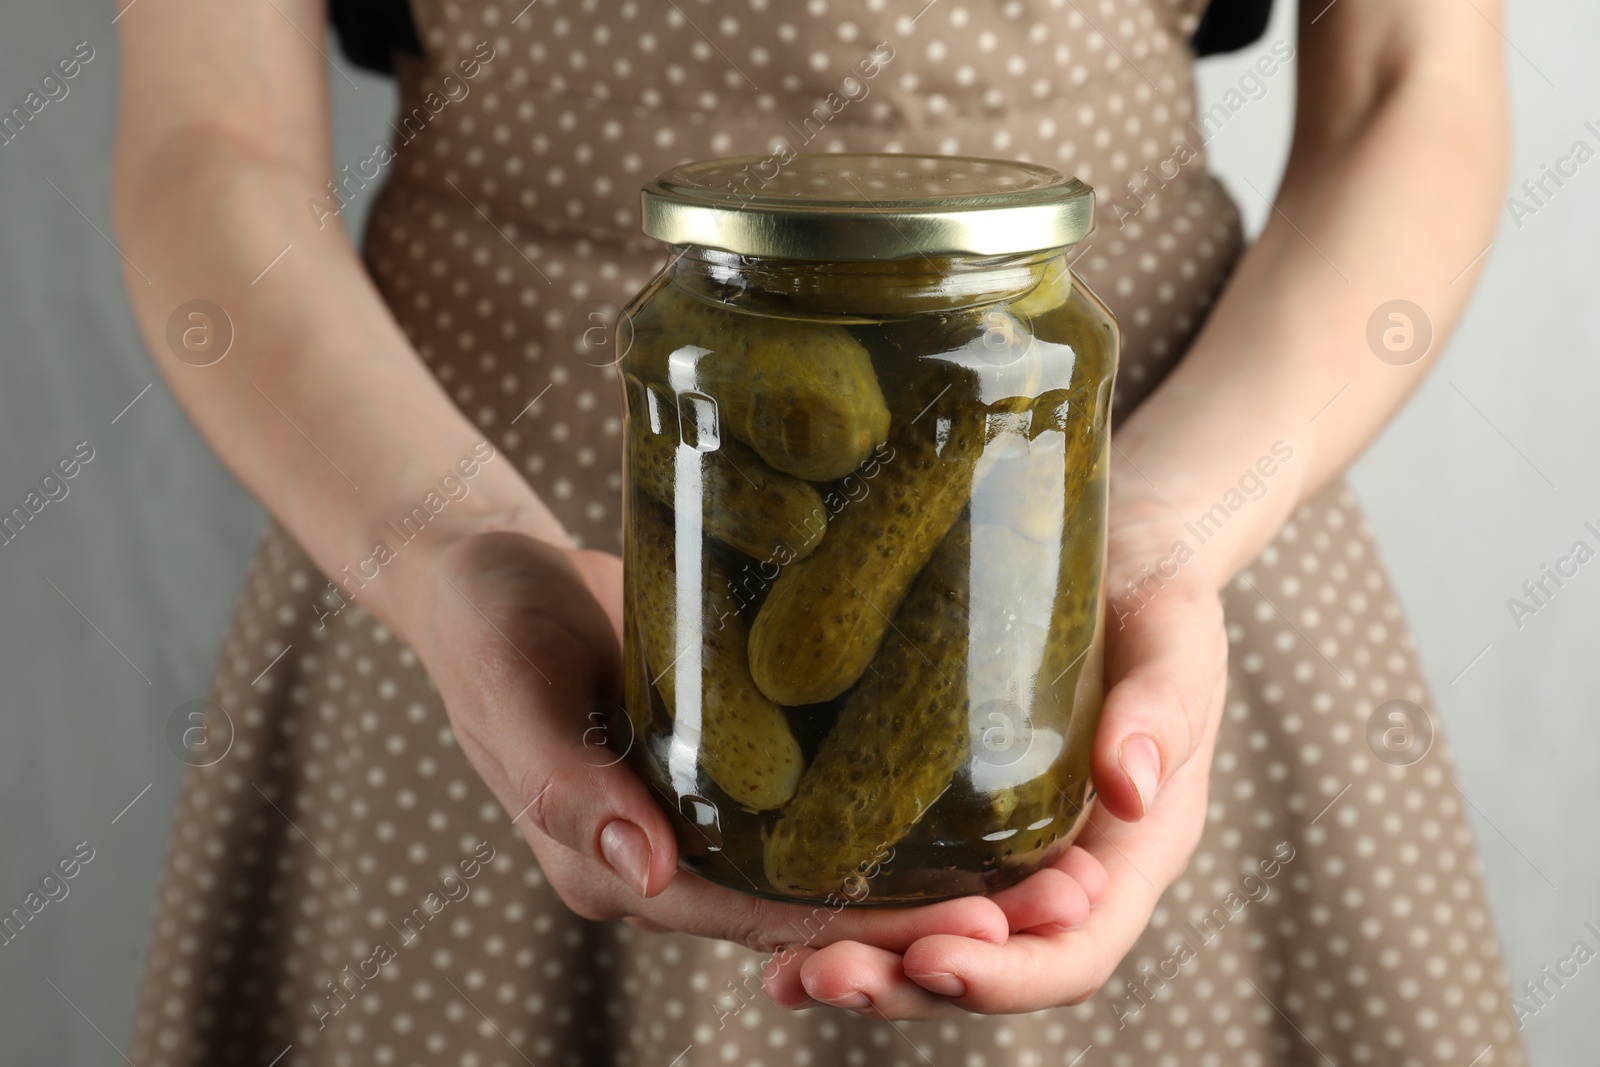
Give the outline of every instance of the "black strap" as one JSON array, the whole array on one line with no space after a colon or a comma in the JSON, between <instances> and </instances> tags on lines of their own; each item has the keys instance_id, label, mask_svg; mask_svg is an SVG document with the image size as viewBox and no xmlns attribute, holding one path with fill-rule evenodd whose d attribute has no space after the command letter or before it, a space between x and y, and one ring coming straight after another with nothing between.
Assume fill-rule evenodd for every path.
<instances>
[{"instance_id":1,"label":"black strap","mask_svg":"<svg viewBox=\"0 0 1600 1067\"><path fill-rule=\"evenodd\" d=\"M394 52L421 55L421 47L408 0L331 0L330 19L338 34L341 49L348 58L359 66L379 73L392 74Z\"/></svg>"},{"instance_id":2,"label":"black strap","mask_svg":"<svg viewBox=\"0 0 1600 1067\"><path fill-rule=\"evenodd\" d=\"M421 47L408 0L331 0L331 20L338 34L342 51L359 66L381 73L392 73L394 52L420 55ZM1264 33L1270 17L1272 0L1212 0L1205 12L1191 41L1191 48L1197 56L1237 51L1259 40Z\"/></svg>"},{"instance_id":3,"label":"black strap","mask_svg":"<svg viewBox=\"0 0 1600 1067\"><path fill-rule=\"evenodd\" d=\"M1236 51L1255 43L1263 36L1270 18L1272 0L1212 0L1204 14L1191 41L1191 47L1196 57Z\"/></svg>"}]
</instances>

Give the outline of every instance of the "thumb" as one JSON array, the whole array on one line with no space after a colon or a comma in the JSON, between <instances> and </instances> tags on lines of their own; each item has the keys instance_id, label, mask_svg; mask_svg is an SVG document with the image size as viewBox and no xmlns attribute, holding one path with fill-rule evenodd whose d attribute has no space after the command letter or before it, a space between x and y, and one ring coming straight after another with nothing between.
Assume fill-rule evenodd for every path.
<instances>
[{"instance_id":1,"label":"thumb","mask_svg":"<svg viewBox=\"0 0 1600 1067\"><path fill-rule=\"evenodd\" d=\"M552 693L538 694L536 684L522 691L520 700L500 702L489 712L494 758L502 768L509 793L501 799L521 831L541 835L610 869L630 891L644 898L658 894L674 876L678 859L673 831L664 813L623 757L637 741L622 707L593 696L591 687L566 685L552 672ZM566 653L557 640L545 645L554 654ZM586 910L581 902L569 901L581 914Z\"/></svg>"},{"instance_id":2,"label":"thumb","mask_svg":"<svg viewBox=\"0 0 1600 1067\"><path fill-rule=\"evenodd\" d=\"M523 832L544 838L605 865L634 893L650 897L666 887L677 867L676 845L669 820L622 757L634 741L627 717L615 703L621 661L614 627L562 550L512 535L488 535L476 547L468 578L446 582L437 632L450 634L439 660L442 686L463 748ZM583 915L598 910L595 901L567 901Z\"/></svg>"},{"instance_id":3,"label":"thumb","mask_svg":"<svg viewBox=\"0 0 1600 1067\"><path fill-rule=\"evenodd\" d=\"M1091 765L1096 792L1103 806L1116 818L1136 822L1150 810L1162 785L1200 749L1209 731L1215 730L1226 686L1227 645L1220 602L1216 593L1199 580L1165 585L1143 602L1113 606L1107 617L1107 691L1095 740Z\"/></svg>"}]
</instances>

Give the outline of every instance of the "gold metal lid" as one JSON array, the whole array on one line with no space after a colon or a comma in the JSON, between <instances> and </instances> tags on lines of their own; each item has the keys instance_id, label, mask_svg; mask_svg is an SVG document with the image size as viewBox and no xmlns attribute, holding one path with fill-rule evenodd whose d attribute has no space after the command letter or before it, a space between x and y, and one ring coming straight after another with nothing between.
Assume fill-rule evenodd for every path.
<instances>
[{"instance_id":1,"label":"gold metal lid","mask_svg":"<svg viewBox=\"0 0 1600 1067\"><path fill-rule=\"evenodd\" d=\"M893 260L935 255L1009 255L1067 246L1079 241L1090 228L1093 212L1093 189L1052 169L1030 163L949 156L825 153L795 155L781 164L776 157L746 157L689 163L666 171L642 189L643 232L670 244L710 247L744 255L813 260Z\"/></svg>"}]
</instances>

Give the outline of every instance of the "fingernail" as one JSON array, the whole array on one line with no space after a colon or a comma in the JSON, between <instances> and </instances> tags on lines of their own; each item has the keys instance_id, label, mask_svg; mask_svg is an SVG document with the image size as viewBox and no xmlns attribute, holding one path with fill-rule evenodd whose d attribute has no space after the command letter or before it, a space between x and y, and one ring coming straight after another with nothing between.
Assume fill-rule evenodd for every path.
<instances>
[{"instance_id":1,"label":"fingernail","mask_svg":"<svg viewBox=\"0 0 1600 1067\"><path fill-rule=\"evenodd\" d=\"M962 997L966 995L967 989L965 982L955 975L945 972L932 972L934 973L909 975L916 983L934 993L948 997Z\"/></svg>"},{"instance_id":2,"label":"fingernail","mask_svg":"<svg viewBox=\"0 0 1600 1067\"><path fill-rule=\"evenodd\" d=\"M1140 815L1147 813L1159 786L1161 769L1159 749L1149 735L1135 734L1125 739L1119 749L1118 763L1139 795L1141 807Z\"/></svg>"},{"instance_id":3,"label":"fingernail","mask_svg":"<svg viewBox=\"0 0 1600 1067\"><path fill-rule=\"evenodd\" d=\"M835 997L822 997L813 987L814 981L808 980L807 976L802 976L802 987L813 1000L843 1009L859 1011L870 1007L871 1001L865 994L858 990L854 990L841 996Z\"/></svg>"},{"instance_id":4,"label":"fingernail","mask_svg":"<svg viewBox=\"0 0 1600 1067\"><path fill-rule=\"evenodd\" d=\"M642 896L648 895L648 883L652 854L648 838L638 826L624 820L613 820L604 827L600 836L600 847L603 859L609 867Z\"/></svg>"}]
</instances>

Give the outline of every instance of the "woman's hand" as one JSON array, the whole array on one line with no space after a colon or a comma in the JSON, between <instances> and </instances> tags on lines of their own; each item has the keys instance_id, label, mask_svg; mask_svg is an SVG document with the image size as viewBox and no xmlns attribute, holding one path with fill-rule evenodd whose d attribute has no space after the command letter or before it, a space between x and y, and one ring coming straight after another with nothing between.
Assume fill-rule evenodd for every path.
<instances>
[{"instance_id":1,"label":"woman's hand","mask_svg":"<svg viewBox=\"0 0 1600 1067\"><path fill-rule=\"evenodd\" d=\"M1206 811L1207 783L1226 684L1226 640L1214 576L1186 552L1173 577L1146 578L1184 537L1180 514L1156 501L1113 501L1106 584L1113 595L1107 619L1107 693L1092 760L1098 804L1076 845L1054 866L991 898L1006 914L1010 934L1002 940L930 933L901 952L853 942L798 950L764 985L778 1004L799 1009L820 1002L889 1018L917 1019L969 1012L1007 1014L1081 1002L1100 988L1143 932L1162 892L1182 873L1200 837ZM1131 581L1138 595L1126 595Z\"/></svg>"},{"instance_id":2,"label":"woman's hand","mask_svg":"<svg viewBox=\"0 0 1600 1067\"><path fill-rule=\"evenodd\" d=\"M639 777L611 751L596 743L596 709L621 703L622 561L604 553L566 549L515 532L464 535L446 544L418 574L429 585L416 597L418 621L408 628L426 668L439 689L462 748L525 837L554 889L574 912L593 920L625 918L648 930L673 930L733 941L765 952L796 943L819 948L843 939L895 954L936 933L976 944L1003 942L1020 907L1036 923L1080 924L1088 910L1087 897L1070 876L1080 871L1092 888L1095 875L1086 856L1068 863L1050 895L1004 900L972 897L916 908L839 910L769 901L730 890L679 871L671 826Z\"/></svg>"},{"instance_id":3,"label":"woman's hand","mask_svg":"<svg viewBox=\"0 0 1600 1067\"><path fill-rule=\"evenodd\" d=\"M1268 544L1289 515L1344 469L1386 423L1426 371L1424 354L1402 369L1374 356L1361 339L1374 310L1401 293L1425 310L1434 327L1433 358L1462 309L1493 233L1506 168L1508 124L1498 4L1465 14L1441 0L1404 4L1348 0L1312 29L1303 18L1297 63L1299 111L1290 159L1267 226L1238 265L1184 358L1118 431L1118 455L1135 458L1114 471L1108 584L1115 598L1107 645L1107 697L1093 759L1100 805L1079 844L1109 875L1104 898L1077 931L1017 929L1001 944L933 934L897 956L845 943L798 956L766 985L778 1002L799 1007L817 998L852 1006L858 993L889 1017L918 1018L954 1011L1019 1012L1086 999L1105 981L1142 932L1161 892L1182 872L1204 825L1207 780L1226 684L1226 640L1216 592ZM1184 541L1183 515L1202 513L1286 442L1294 457L1268 496L1205 543L1203 558L1188 561L1136 599L1120 595ZM1415 177L1443 166L1454 176L1446 188ZM1140 734L1154 740L1159 763L1138 757ZM1140 486L1159 486L1164 499L1138 494Z\"/></svg>"}]
</instances>

